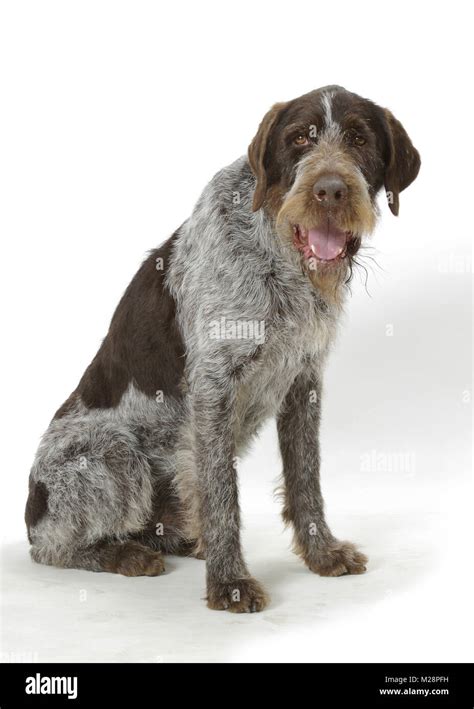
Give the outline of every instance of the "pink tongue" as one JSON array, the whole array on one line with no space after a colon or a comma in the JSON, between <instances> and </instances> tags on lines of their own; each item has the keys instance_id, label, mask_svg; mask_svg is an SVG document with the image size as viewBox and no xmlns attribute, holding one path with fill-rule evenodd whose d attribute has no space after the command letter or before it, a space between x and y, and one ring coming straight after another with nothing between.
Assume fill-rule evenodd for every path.
<instances>
[{"instance_id":1,"label":"pink tongue","mask_svg":"<svg viewBox=\"0 0 474 709\"><path fill-rule=\"evenodd\" d=\"M316 257L322 260L333 260L342 253L346 244L346 233L334 227L329 227L308 230L308 244L311 250Z\"/></svg>"}]
</instances>

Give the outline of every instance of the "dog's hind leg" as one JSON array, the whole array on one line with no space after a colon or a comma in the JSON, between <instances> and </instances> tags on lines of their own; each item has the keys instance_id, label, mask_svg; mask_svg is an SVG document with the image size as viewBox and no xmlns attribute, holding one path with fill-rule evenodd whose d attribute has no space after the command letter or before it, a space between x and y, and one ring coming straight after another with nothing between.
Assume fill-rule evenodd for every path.
<instances>
[{"instance_id":1,"label":"dog's hind leg","mask_svg":"<svg viewBox=\"0 0 474 709\"><path fill-rule=\"evenodd\" d=\"M30 490L25 516L31 545L31 556L36 562L62 567L114 572L130 576L139 575L156 575L163 572L164 566L161 551L144 545L130 537L144 529L151 514L153 498L154 476L148 459L131 427L121 418L101 410L88 410L79 405L62 417L53 420L41 443L30 477Z\"/></svg>"},{"instance_id":2,"label":"dog's hind leg","mask_svg":"<svg viewBox=\"0 0 474 709\"><path fill-rule=\"evenodd\" d=\"M165 566L162 554L158 551L132 540L121 542L110 540L102 540L86 547L77 547L62 555L61 549L57 547L55 555L51 549L45 549L36 544L32 546L31 555L34 560L40 563L52 564L69 568L83 569L98 572L108 572L120 574L127 576L157 576L164 572Z\"/></svg>"}]
</instances>

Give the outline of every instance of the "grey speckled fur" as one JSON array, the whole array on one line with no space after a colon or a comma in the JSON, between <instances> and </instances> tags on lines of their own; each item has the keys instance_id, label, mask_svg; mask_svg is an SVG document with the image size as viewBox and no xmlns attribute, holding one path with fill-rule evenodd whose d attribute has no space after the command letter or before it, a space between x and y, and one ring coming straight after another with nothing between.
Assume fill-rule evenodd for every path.
<instances>
[{"instance_id":1,"label":"grey speckled fur","mask_svg":"<svg viewBox=\"0 0 474 709\"><path fill-rule=\"evenodd\" d=\"M312 188L320 163L326 170L338 165L350 183L353 197L351 223L356 235L372 228L378 213L374 196L383 183L382 159L376 151L375 137L370 138L371 159L359 168L328 108L335 94L360 109L362 100L334 86L328 94L323 89L296 100L303 109L318 102L325 107L327 132L297 165L280 214L256 206L263 193L253 174L259 171L258 159L243 157L216 174L204 190L192 214L173 237L164 281L184 350L185 368L176 393L156 399L131 380L113 404L90 404L76 395L51 423L42 440L31 474L27 516L33 559L58 566L154 575L162 572L161 552L192 553L206 558L208 605L213 608L243 611L261 610L267 602L265 591L249 574L241 547L236 461L268 418L276 416L283 463L283 518L294 527L294 547L311 570L324 575L364 572L366 559L351 543L337 541L326 524L319 481L319 431L323 369L342 312L345 288L336 278L337 298L330 295L322 268L321 289L302 264L302 257L278 223L287 206L292 219L296 209L308 220L315 218ZM383 145L390 120L399 155L411 157L411 164L400 172L391 158L386 185L392 181L398 191L415 179L420 160L401 125L373 104L366 102ZM263 323L264 337L211 337L213 323ZM276 105L265 117L250 150L258 148L281 112L294 103ZM143 277L152 289L155 277L148 271ZM301 206L309 193L307 213ZM363 171L374 171L372 182ZM154 309L150 321L154 332Z\"/></svg>"},{"instance_id":2,"label":"grey speckled fur","mask_svg":"<svg viewBox=\"0 0 474 709\"><path fill-rule=\"evenodd\" d=\"M32 471L32 480L45 482L49 493L49 512L32 531L33 557L41 562L75 566L75 551L107 537L122 539L141 530L150 514L154 471L166 472L192 513L184 516L185 528L181 533L190 538L200 537L198 477L195 458L200 439L210 466L221 464L220 457L241 455L266 418L276 415L295 377L310 359L322 364L334 334L338 313L321 300L301 268L298 255L275 237L271 225L262 212L252 213L250 206L255 182L244 157L215 175L203 193L190 219L180 229L167 279L177 303L178 319L187 351L187 397L180 401L173 399L157 402L131 386L116 409L88 409L79 403L63 417L53 420L43 438ZM251 339L210 339L210 322L221 319L265 322L265 340L262 345ZM222 424L218 401L229 396L233 403L231 429L216 434ZM241 208L232 211L231 201L238 192ZM227 436L230 450L223 450ZM193 441L193 430L199 441Z\"/></svg>"}]
</instances>

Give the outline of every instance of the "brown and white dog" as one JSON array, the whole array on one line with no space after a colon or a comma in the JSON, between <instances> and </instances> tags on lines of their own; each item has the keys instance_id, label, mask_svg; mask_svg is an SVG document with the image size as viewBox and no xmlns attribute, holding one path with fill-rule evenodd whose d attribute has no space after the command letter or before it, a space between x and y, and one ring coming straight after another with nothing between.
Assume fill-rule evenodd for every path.
<instances>
[{"instance_id":1,"label":"brown and white dog","mask_svg":"<svg viewBox=\"0 0 474 709\"><path fill-rule=\"evenodd\" d=\"M384 185L392 212L398 215L399 195L417 176L421 159L400 122L387 110L340 87L330 86L273 107L265 116L247 154L217 174L205 188L190 218L142 264L119 304L104 342L74 391L57 412L43 437L31 473L26 519L33 560L46 564L134 575L158 575L164 571L163 553L184 553L206 558L208 606L238 612L262 610L268 600L265 592L248 571L241 548L236 461L267 418L276 417L283 465L284 519L294 527L295 549L312 572L334 576L365 571L366 558L352 543L337 541L326 524L319 481L320 455L318 437L324 364L337 327L356 253L374 227L378 213L375 196Z\"/></svg>"}]
</instances>

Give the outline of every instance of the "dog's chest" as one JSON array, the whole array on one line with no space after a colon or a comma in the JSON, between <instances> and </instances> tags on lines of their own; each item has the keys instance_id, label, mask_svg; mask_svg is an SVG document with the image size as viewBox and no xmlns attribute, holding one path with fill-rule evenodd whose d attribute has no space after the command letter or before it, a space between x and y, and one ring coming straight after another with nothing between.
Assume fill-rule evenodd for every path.
<instances>
[{"instance_id":1,"label":"dog's chest","mask_svg":"<svg viewBox=\"0 0 474 709\"><path fill-rule=\"evenodd\" d=\"M276 415L295 378L303 369L318 360L322 363L334 334L335 326L335 319L324 305L316 299L311 291L294 293L287 289L282 295L282 307L277 307L273 316L269 319L265 329L265 339L259 350L257 355L248 368L242 380L238 395L238 418L246 434L251 435L265 419Z\"/></svg>"}]
</instances>

